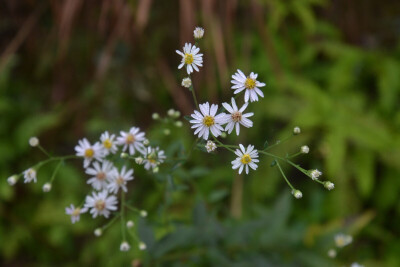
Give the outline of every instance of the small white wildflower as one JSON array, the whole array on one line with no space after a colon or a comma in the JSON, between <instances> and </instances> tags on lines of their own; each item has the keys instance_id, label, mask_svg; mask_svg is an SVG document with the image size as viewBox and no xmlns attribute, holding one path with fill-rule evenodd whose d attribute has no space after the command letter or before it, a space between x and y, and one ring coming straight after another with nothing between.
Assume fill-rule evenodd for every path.
<instances>
[{"instance_id":1,"label":"small white wildflower","mask_svg":"<svg viewBox=\"0 0 400 267\"><path fill-rule=\"evenodd\" d=\"M158 120L160 117L158 113L153 113L152 116L153 121L154 120Z\"/></svg>"},{"instance_id":2,"label":"small white wildflower","mask_svg":"<svg viewBox=\"0 0 400 267\"><path fill-rule=\"evenodd\" d=\"M107 187L110 193L117 194L120 188L125 192L127 192L127 185L126 187L127 181L134 180L133 173L133 169L126 170L126 166L123 166L120 172L119 173L116 169L110 176L110 181Z\"/></svg>"},{"instance_id":3,"label":"small white wildflower","mask_svg":"<svg viewBox=\"0 0 400 267\"><path fill-rule=\"evenodd\" d=\"M196 46L186 42L183 48L183 52L176 50L176 54L177 52L182 58L181 63L178 67L178 69L181 69L185 64L188 75L189 74L193 72L193 70L199 71L198 67L202 67L203 65L202 64L203 60L202 58L203 54L199 54L200 49L196 47Z\"/></svg>"},{"instance_id":4,"label":"small white wildflower","mask_svg":"<svg viewBox=\"0 0 400 267\"><path fill-rule=\"evenodd\" d=\"M183 125L182 121L176 121L175 124L175 126L179 128L183 126Z\"/></svg>"},{"instance_id":5,"label":"small white wildflower","mask_svg":"<svg viewBox=\"0 0 400 267\"><path fill-rule=\"evenodd\" d=\"M301 191L299 190L292 190L292 195L297 199L303 198L301 197L303 196Z\"/></svg>"},{"instance_id":6,"label":"small white wildflower","mask_svg":"<svg viewBox=\"0 0 400 267\"><path fill-rule=\"evenodd\" d=\"M194 37L195 39L199 39L203 38L204 33L204 29L201 27L196 27L194 31Z\"/></svg>"},{"instance_id":7,"label":"small white wildflower","mask_svg":"<svg viewBox=\"0 0 400 267\"><path fill-rule=\"evenodd\" d=\"M128 220L126 224L127 228L132 228L134 226L134 222L130 220L129 221Z\"/></svg>"},{"instance_id":8,"label":"small white wildflower","mask_svg":"<svg viewBox=\"0 0 400 267\"><path fill-rule=\"evenodd\" d=\"M239 135L240 131L240 125L242 125L247 128L249 128L253 126L253 122L247 118L252 116L255 114L252 112L243 114L244 110L248 107L248 102L244 103L244 104L239 110L234 99L232 97L231 102L232 106L227 103L222 103L223 107L230 113L225 115L225 121L227 124L225 128L225 132L226 131L230 134L235 127L236 129L236 134Z\"/></svg>"},{"instance_id":9,"label":"small white wildflower","mask_svg":"<svg viewBox=\"0 0 400 267\"><path fill-rule=\"evenodd\" d=\"M107 155L111 153L114 154L116 153L118 149L115 140L115 134L111 134L111 135L106 131L100 136L101 146L102 146L104 155Z\"/></svg>"},{"instance_id":10,"label":"small white wildflower","mask_svg":"<svg viewBox=\"0 0 400 267\"><path fill-rule=\"evenodd\" d=\"M181 84L183 87L190 88L192 86L192 82L190 78L191 77L187 77L183 79Z\"/></svg>"},{"instance_id":11,"label":"small white wildflower","mask_svg":"<svg viewBox=\"0 0 400 267\"><path fill-rule=\"evenodd\" d=\"M115 171L114 167L112 163L106 160L104 160L101 166L99 162L94 162L93 165L85 170L85 173L91 176L91 178L87 180L87 184L89 184L96 190L102 190L107 189L108 182L111 180L111 176Z\"/></svg>"},{"instance_id":12,"label":"small white wildflower","mask_svg":"<svg viewBox=\"0 0 400 267\"><path fill-rule=\"evenodd\" d=\"M231 162L232 166L232 169L238 169L239 167L239 173L240 175L245 167L246 174L250 173L249 172L249 166L254 170L256 170L258 166L257 165L256 163L259 162L258 157L258 152L254 147L253 145L248 145L247 149L241 144L239 144L240 150L236 149L235 153L238 157L234 160Z\"/></svg>"},{"instance_id":13,"label":"small white wildflower","mask_svg":"<svg viewBox=\"0 0 400 267\"><path fill-rule=\"evenodd\" d=\"M350 267L363 267L365 266L356 262L355 262L353 263L352 263Z\"/></svg>"},{"instance_id":14,"label":"small white wildflower","mask_svg":"<svg viewBox=\"0 0 400 267\"><path fill-rule=\"evenodd\" d=\"M337 254L336 250L334 249L330 249L328 252L328 256L331 258L335 258Z\"/></svg>"},{"instance_id":15,"label":"small white wildflower","mask_svg":"<svg viewBox=\"0 0 400 267\"><path fill-rule=\"evenodd\" d=\"M209 103L208 102L199 105L201 113L195 109L194 113L190 116L194 119L189 121L194 125L190 128L195 129L194 135L198 135L199 138L203 137L204 141L208 139L210 130L215 137L218 137L223 131L222 125L226 123L225 120L226 113L221 113L217 115L216 114L218 110L218 105L212 104L211 108Z\"/></svg>"},{"instance_id":16,"label":"small white wildflower","mask_svg":"<svg viewBox=\"0 0 400 267\"><path fill-rule=\"evenodd\" d=\"M31 147L35 147L39 145L39 139L36 137L31 137L29 140L29 144Z\"/></svg>"},{"instance_id":17,"label":"small white wildflower","mask_svg":"<svg viewBox=\"0 0 400 267\"><path fill-rule=\"evenodd\" d=\"M141 250L145 250L147 247L145 243L144 242L140 242L139 245L139 249Z\"/></svg>"},{"instance_id":18,"label":"small white wildflower","mask_svg":"<svg viewBox=\"0 0 400 267\"><path fill-rule=\"evenodd\" d=\"M42 188L43 192L50 192L52 187L51 183L45 183Z\"/></svg>"},{"instance_id":19,"label":"small white wildflower","mask_svg":"<svg viewBox=\"0 0 400 267\"><path fill-rule=\"evenodd\" d=\"M37 174L35 169L31 168L30 168L26 170L25 170L23 174L24 174L24 183L30 183L32 181L37 182Z\"/></svg>"},{"instance_id":20,"label":"small white wildflower","mask_svg":"<svg viewBox=\"0 0 400 267\"><path fill-rule=\"evenodd\" d=\"M77 146L75 146L76 155L82 157L84 157L84 168L87 168L93 159L95 159L99 161L101 161L104 156L104 152L101 145L97 142L93 145L91 145L89 141L85 138L81 140L80 139Z\"/></svg>"},{"instance_id":21,"label":"small white wildflower","mask_svg":"<svg viewBox=\"0 0 400 267\"><path fill-rule=\"evenodd\" d=\"M242 71L238 69L237 72L232 77L231 83L233 84L231 88L231 89L235 90L233 94L237 94L244 90L245 90L245 94L244 99L247 103L250 99L250 102L258 101L258 96L263 97L265 97L264 96L263 92L258 88L260 87L264 87L266 83L262 83L256 80L258 75L252 72L251 72L249 76L246 77Z\"/></svg>"},{"instance_id":22,"label":"small white wildflower","mask_svg":"<svg viewBox=\"0 0 400 267\"><path fill-rule=\"evenodd\" d=\"M66 214L71 216L71 221L73 224L78 221L80 220L80 214L87 212L87 209L85 208L82 209L78 207L74 208L76 207L72 204L71 203L70 207L66 207L65 210Z\"/></svg>"},{"instance_id":23,"label":"small white wildflower","mask_svg":"<svg viewBox=\"0 0 400 267\"><path fill-rule=\"evenodd\" d=\"M130 245L125 241L123 242L122 242L120 246L120 250L125 252L129 250L130 249Z\"/></svg>"},{"instance_id":24,"label":"small white wildflower","mask_svg":"<svg viewBox=\"0 0 400 267\"><path fill-rule=\"evenodd\" d=\"M168 135L166 136L170 135L171 132L170 129L167 128L163 130L164 135Z\"/></svg>"},{"instance_id":25,"label":"small white wildflower","mask_svg":"<svg viewBox=\"0 0 400 267\"><path fill-rule=\"evenodd\" d=\"M306 154L310 153L309 152L309 147L305 145L306 146L302 146L300 150L301 150L301 153Z\"/></svg>"},{"instance_id":26,"label":"small white wildflower","mask_svg":"<svg viewBox=\"0 0 400 267\"><path fill-rule=\"evenodd\" d=\"M296 127L298 126L294 127L293 132L294 135L297 135L301 133L301 131L300 127Z\"/></svg>"},{"instance_id":27,"label":"small white wildflower","mask_svg":"<svg viewBox=\"0 0 400 267\"><path fill-rule=\"evenodd\" d=\"M143 142L144 145L147 146L150 144L150 141L146 138Z\"/></svg>"},{"instance_id":28,"label":"small white wildflower","mask_svg":"<svg viewBox=\"0 0 400 267\"><path fill-rule=\"evenodd\" d=\"M334 239L336 246L340 248L346 246L350 244L353 240L352 236L341 233L335 235Z\"/></svg>"},{"instance_id":29,"label":"small white wildflower","mask_svg":"<svg viewBox=\"0 0 400 267\"><path fill-rule=\"evenodd\" d=\"M310 177L311 175L312 180L317 180L322 174L323 173L318 170L316 168L314 171L313 169L310 173Z\"/></svg>"},{"instance_id":30,"label":"small white wildflower","mask_svg":"<svg viewBox=\"0 0 400 267\"><path fill-rule=\"evenodd\" d=\"M121 145L122 146L123 144L123 151L124 153L127 149L128 150L130 155L134 155L137 149L142 154L145 150L145 146L144 148L143 142L145 139L145 134L142 132L140 132L140 129L136 127L131 127L128 133L121 130L120 135L117 139L117 144Z\"/></svg>"},{"instance_id":31,"label":"small white wildflower","mask_svg":"<svg viewBox=\"0 0 400 267\"><path fill-rule=\"evenodd\" d=\"M334 188L334 183L330 182L331 181L327 181L325 182L324 183L324 187L329 190L335 189Z\"/></svg>"},{"instance_id":32,"label":"small white wildflower","mask_svg":"<svg viewBox=\"0 0 400 267\"><path fill-rule=\"evenodd\" d=\"M140 211L140 216L143 217L147 217L148 214L147 211L143 210Z\"/></svg>"},{"instance_id":33,"label":"small white wildflower","mask_svg":"<svg viewBox=\"0 0 400 267\"><path fill-rule=\"evenodd\" d=\"M136 163L140 165L141 164L143 163L143 158L141 157L136 157L135 160Z\"/></svg>"},{"instance_id":34,"label":"small white wildflower","mask_svg":"<svg viewBox=\"0 0 400 267\"><path fill-rule=\"evenodd\" d=\"M175 113L175 110L174 109L170 109L167 111L167 115L171 117L173 117Z\"/></svg>"},{"instance_id":35,"label":"small white wildflower","mask_svg":"<svg viewBox=\"0 0 400 267\"><path fill-rule=\"evenodd\" d=\"M108 218L111 210L117 210L117 206L116 206L118 202L116 197L114 195L108 196L108 192L105 190L101 191L103 192L94 193L93 191L92 196L86 196L85 205L84 207L87 209L90 209L90 213L92 214L93 218L95 218L99 215L103 215L106 218Z\"/></svg>"},{"instance_id":36,"label":"small white wildflower","mask_svg":"<svg viewBox=\"0 0 400 267\"><path fill-rule=\"evenodd\" d=\"M18 176L17 175L14 175L10 176L7 180L7 181L10 186L14 186L18 180Z\"/></svg>"},{"instance_id":37,"label":"small white wildflower","mask_svg":"<svg viewBox=\"0 0 400 267\"><path fill-rule=\"evenodd\" d=\"M146 153L144 153L143 161L144 167L146 170L150 170L152 167L153 171L154 171L156 167L166 159L165 153L164 151L159 149L159 147L154 148L150 147L148 147Z\"/></svg>"},{"instance_id":38,"label":"small white wildflower","mask_svg":"<svg viewBox=\"0 0 400 267\"><path fill-rule=\"evenodd\" d=\"M205 146L206 149L208 153L213 152L217 147L215 143L210 140L208 140L206 145Z\"/></svg>"},{"instance_id":39,"label":"small white wildflower","mask_svg":"<svg viewBox=\"0 0 400 267\"><path fill-rule=\"evenodd\" d=\"M101 236L103 232L101 228L96 228L94 232L94 235L97 237Z\"/></svg>"}]
</instances>

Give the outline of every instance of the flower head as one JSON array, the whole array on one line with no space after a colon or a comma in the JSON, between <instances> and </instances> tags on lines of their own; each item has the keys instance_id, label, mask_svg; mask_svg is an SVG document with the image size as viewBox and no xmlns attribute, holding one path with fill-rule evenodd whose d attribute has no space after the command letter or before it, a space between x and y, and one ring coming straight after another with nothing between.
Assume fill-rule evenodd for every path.
<instances>
[{"instance_id":1,"label":"flower head","mask_svg":"<svg viewBox=\"0 0 400 267\"><path fill-rule=\"evenodd\" d=\"M226 130L230 134L235 127L236 127L236 134L239 135L240 131L240 125L242 125L247 128L251 127L253 126L253 122L247 118L254 115L254 113L247 113L243 114L244 110L248 107L248 102L246 102L239 110L234 99L233 97L231 100L232 105L227 104L229 103L224 103L222 104L225 109L230 113L225 116L225 117L227 124L225 128L225 132Z\"/></svg>"},{"instance_id":2,"label":"flower head","mask_svg":"<svg viewBox=\"0 0 400 267\"><path fill-rule=\"evenodd\" d=\"M164 161L166 158L164 151L159 149L159 147L154 148L150 147L147 147L147 151L146 152L143 156L144 156L143 159L144 168L148 170L151 168L153 169L157 167L160 163L164 162Z\"/></svg>"},{"instance_id":3,"label":"flower head","mask_svg":"<svg viewBox=\"0 0 400 267\"><path fill-rule=\"evenodd\" d=\"M65 208L66 214L71 216L71 221L73 224L78 221L80 220L80 214L87 212L87 209L85 208L82 209L78 207L75 207L72 203L70 206Z\"/></svg>"},{"instance_id":4,"label":"flower head","mask_svg":"<svg viewBox=\"0 0 400 267\"><path fill-rule=\"evenodd\" d=\"M134 179L133 174L133 169L126 170L126 166L123 166L120 172L116 171L112 173L110 182L107 187L110 193L112 193L117 194L120 188L125 192L127 192L127 186L126 188L127 181L132 180Z\"/></svg>"},{"instance_id":5,"label":"flower head","mask_svg":"<svg viewBox=\"0 0 400 267\"><path fill-rule=\"evenodd\" d=\"M96 190L103 190L107 188L108 183L111 179L111 175L115 172L115 169L112 163L106 160L104 160L101 166L99 162L94 162L92 166L94 166L86 169L85 173L92 176L87 182L87 184L89 184Z\"/></svg>"},{"instance_id":6,"label":"flower head","mask_svg":"<svg viewBox=\"0 0 400 267\"><path fill-rule=\"evenodd\" d=\"M319 177L320 176L322 175L322 172L318 171L320 170L314 169L316 170L312 170L310 173L310 177L311 175L312 180L317 180Z\"/></svg>"},{"instance_id":7,"label":"flower head","mask_svg":"<svg viewBox=\"0 0 400 267\"><path fill-rule=\"evenodd\" d=\"M201 39L203 37L204 33L204 29L201 27L196 27L194 31L194 38L197 39Z\"/></svg>"},{"instance_id":8,"label":"flower head","mask_svg":"<svg viewBox=\"0 0 400 267\"><path fill-rule=\"evenodd\" d=\"M353 240L352 236L341 233L335 235L334 240L337 247L343 247L349 245Z\"/></svg>"},{"instance_id":9,"label":"flower head","mask_svg":"<svg viewBox=\"0 0 400 267\"><path fill-rule=\"evenodd\" d=\"M95 159L99 161L101 161L104 156L103 149L102 151L102 146L97 142L93 145L91 145L89 141L85 138L81 140L80 139L77 146L75 146L76 155L82 157L84 157L84 168L87 168L92 160Z\"/></svg>"},{"instance_id":10,"label":"flower head","mask_svg":"<svg viewBox=\"0 0 400 267\"><path fill-rule=\"evenodd\" d=\"M308 154L309 152L309 147L305 145L306 146L302 146L300 150L300 152L304 154Z\"/></svg>"},{"instance_id":11,"label":"flower head","mask_svg":"<svg viewBox=\"0 0 400 267\"><path fill-rule=\"evenodd\" d=\"M103 151L104 155L107 155L111 153L114 154L116 153L118 149L116 143L115 139L115 135L113 134L110 135L108 132L109 131L105 131L100 137L101 144Z\"/></svg>"},{"instance_id":12,"label":"flower head","mask_svg":"<svg viewBox=\"0 0 400 267\"><path fill-rule=\"evenodd\" d=\"M181 84L183 87L190 88L192 84L192 82L190 78L191 77L188 77L183 79Z\"/></svg>"},{"instance_id":13,"label":"flower head","mask_svg":"<svg viewBox=\"0 0 400 267\"><path fill-rule=\"evenodd\" d=\"M185 65L186 65L186 69L188 74L192 73L194 68L198 73L199 69L198 66L200 67L204 66L202 64L203 60L202 58L203 54L199 54L200 49L196 47L196 46L186 42L183 48L183 53L177 49L176 52L177 53L182 56L181 64L177 68L180 69Z\"/></svg>"},{"instance_id":14,"label":"flower head","mask_svg":"<svg viewBox=\"0 0 400 267\"><path fill-rule=\"evenodd\" d=\"M117 210L117 206L116 206L118 202L116 197L114 195L108 196L108 192L105 190L102 191L97 193L93 192L91 196L86 196L85 205L83 206L87 209L90 209L90 213L92 214L93 218L95 218L99 215L103 215L104 217L108 218L111 210Z\"/></svg>"},{"instance_id":15,"label":"flower head","mask_svg":"<svg viewBox=\"0 0 400 267\"><path fill-rule=\"evenodd\" d=\"M247 103L250 99L250 102L258 101L258 94L260 97L264 97L264 96L263 92L258 88L265 86L265 83L262 83L256 80L258 75L252 72L251 72L249 76L246 77L242 71L238 69L237 72L232 77L231 83L233 84L231 88L231 89L235 90L234 94L240 93L241 91L245 90L245 94L244 99Z\"/></svg>"},{"instance_id":16,"label":"flower head","mask_svg":"<svg viewBox=\"0 0 400 267\"><path fill-rule=\"evenodd\" d=\"M331 181L327 181L325 182L324 183L324 187L329 190L335 189L334 188L334 183L330 182Z\"/></svg>"},{"instance_id":17,"label":"flower head","mask_svg":"<svg viewBox=\"0 0 400 267\"><path fill-rule=\"evenodd\" d=\"M195 124L190 128L195 128L194 134L199 136L206 140L208 139L210 130L215 137L217 137L222 134L223 128L221 125L225 124L225 113L221 113L216 115L218 109L218 105L212 104L211 109L208 102L199 105L201 113L195 109L194 113L190 116L194 119L189 122Z\"/></svg>"},{"instance_id":18,"label":"flower head","mask_svg":"<svg viewBox=\"0 0 400 267\"><path fill-rule=\"evenodd\" d=\"M210 140L208 140L206 145L205 146L206 149L208 153L213 152L217 147L215 143Z\"/></svg>"},{"instance_id":19,"label":"flower head","mask_svg":"<svg viewBox=\"0 0 400 267\"><path fill-rule=\"evenodd\" d=\"M249 172L249 166L254 170L256 170L258 166L257 165L256 163L259 162L258 157L258 152L254 147L253 145L248 145L247 149L241 144L239 144L240 150L236 149L235 153L238 157L233 161L231 162L232 164L232 169L238 169L239 167L239 173L240 175L245 167L246 173L247 175Z\"/></svg>"},{"instance_id":20,"label":"flower head","mask_svg":"<svg viewBox=\"0 0 400 267\"><path fill-rule=\"evenodd\" d=\"M134 155L137 149L140 153L144 153L145 149L143 142L145 139L145 134L142 132L140 132L140 129L136 127L132 127L129 131L130 132L125 132L121 131L120 134L122 135L117 138L117 142L119 145L123 145L123 151L125 151L129 148L129 153L130 155Z\"/></svg>"},{"instance_id":21,"label":"flower head","mask_svg":"<svg viewBox=\"0 0 400 267\"><path fill-rule=\"evenodd\" d=\"M35 169L31 168L28 169L23 172L24 176L24 183L30 183L32 181L37 182L37 174Z\"/></svg>"},{"instance_id":22,"label":"flower head","mask_svg":"<svg viewBox=\"0 0 400 267\"><path fill-rule=\"evenodd\" d=\"M31 137L29 140L29 144L31 147L35 147L39 145L39 139L36 137Z\"/></svg>"}]
</instances>

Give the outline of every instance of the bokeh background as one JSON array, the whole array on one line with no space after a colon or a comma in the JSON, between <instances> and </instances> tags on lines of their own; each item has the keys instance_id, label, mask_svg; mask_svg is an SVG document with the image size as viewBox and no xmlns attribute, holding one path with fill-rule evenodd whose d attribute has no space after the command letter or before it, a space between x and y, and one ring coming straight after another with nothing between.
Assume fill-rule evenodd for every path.
<instances>
[{"instance_id":1,"label":"bokeh background","mask_svg":"<svg viewBox=\"0 0 400 267\"><path fill-rule=\"evenodd\" d=\"M7 266L348 266L354 261L369 266L400 266L400 179L400 115L399 111L400 71L400 2L387 0L285 0L179 0L101 0L97 1L69 0L58 1L2 0L0 8L0 176L0 265ZM130 184L128 198L137 207L148 210L149 216L143 220L132 214L139 235L148 245L147 253L134 248L128 253L119 252L120 226L113 227L100 238L93 236L93 230L107 221L83 216L78 224L72 225L63 208L71 203L79 204L90 190L80 162L70 162L61 168L50 193L44 195L40 188L51 176L55 165L40 169L38 183L9 186L5 178L26 169L45 157L41 152L28 146L28 137L36 135L48 150L57 155L73 154L77 140L86 137L95 142L104 130L117 133L134 125L146 131L153 144L160 145L170 155L189 150L194 138L187 122L181 128L150 119L153 111L165 115L168 109L173 108L188 116L194 108L190 92L179 84L185 73L176 69L181 58L174 52L186 42L193 42L193 28L198 25L205 28L205 38L198 43L204 55L204 66L193 78L199 100L220 103L231 99L230 77L238 68L247 73L254 70L267 85L263 90L266 98L252 104L254 127L226 139L227 143L252 143L261 148L265 141L272 143L291 134L293 126L300 126L303 133L272 149L279 155L296 152L302 144L310 145L311 153L295 159L306 169L317 168L323 171L323 178L335 182L335 190L328 191L289 166L284 165L285 172L294 185L303 192L303 198L296 201L276 168L270 167L271 159L264 157L258 170L245 177L238 176L231 169L232 154L222 151L212 156L196 149L188 162L176 170L166 163L156 177L135 166L135 180ZM340 232L351 234L355 241L339 251L335 260L327 256L327 250L334 247L333 236ZM170 129L171 135L164 135L164 129Z\"/></svg>"}]
</instances>

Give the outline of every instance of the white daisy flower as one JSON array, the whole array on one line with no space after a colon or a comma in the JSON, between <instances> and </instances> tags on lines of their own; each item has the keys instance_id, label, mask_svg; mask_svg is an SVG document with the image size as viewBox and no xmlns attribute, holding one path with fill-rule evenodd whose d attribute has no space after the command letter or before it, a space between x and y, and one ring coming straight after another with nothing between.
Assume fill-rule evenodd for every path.
<instances>
[{"instance_id":1,"label":"white daisy flower","mask_svg":"<svg viewBox=\"0 0 400 267\"><path fill-rule=\"evenodd\" d=\"M181 84L183 87L190 88L192 84L192 82L190 78L191 77L186 77L188 78L184 78L181 83Z\"/></svg>"},{"instance_id":2,"label":"white daisy flower","mask_svg":"<svg viewBox=\"0 0 400 267\"><path fill-rule=\"evenodd\" d=\"M116 153L118 149L116 145L115 139L115 135L113 134L110 135L108 132L109 131L105 131L100 137L101 145L102 146L104 155L107 155L111 153L114 154Z\"/></svg>"},{"instance_id":3,"label":"white daisy flower","mask_svg":"<svg viewBox=\"0 0 400 267\"><path fill-rule=\"evenodd\" d=\"M317 180L319 177L320 176L322 175L322 172L318 171L320 170L314 169L316 170L312 170L310 173L312 180Z\"/></svg>"},{"instance_id":4,"label":"white daisy flower","mask_svg":"<svg viewBox=\"0 0 400 267\"><path fill-rule=\"evenodd\" d=\"M85 205L84 207L87 209L90 209L90 213L92 214L93 218L95 218L99 215L103 215L106 218L108 218L111 210L117 210L117 206L116 206L118 202L116 197L114 195L108 196L108 192L105 190L102 191L97 193L93 192L91 196L86 196Z\"/></svg>"},{"instance_id":5,"label":"white daisy flower","mask_svg":"<svg viewBox=\"0 0 400 267\"><path fill-rule=\"evenodd\" d=\"M82 157L84 157L84 168L87 168L92 160L95 159L99 161L101 161L104 156L101 145L97 142L93 145L91 145L89 141L85 138L81 140L80 139L77 146L75 146L76 155Z\"/></svg>"},{"instance_id":6,"label":"white daisy flower","mask_svg":"<svg viewBox=\"0 0 400 267\"><path fill-rule=\"evenodd\" d=\"M225 120L225 113L221 113L216 115L218 109L218 105L212 104L210 109L210 104L208 102L199 105L201 113L195 109L194 113L190 116L195 120L191 120L190 123L195 124L190 128L198 128L194 132L194 134L207 140L209 136L209 130L216 137L222 134L223 128L221 125L226 123Z\"/></svg>"},{"instance_id":7,"label":"white daisy flower","mask_svg":"<svg viewBox=\"0 0 400 267\"><path fill-rule=\"evenodd\" d=\"M241 144L239 144L240 150L236 149L235 153L238 157L233 161L231 162L232 164L232 169L238 169L239 167L239 173L240 175L245 167L246 171L246 174L250 173L249 172L249 166L254 170L256 170L258 166L257 165L256 163L259 162L258 157L258 152L254 147L253 145L248 145L247 149Z\"/></svg>"},{"instance_id":8,"label":"white daisy flower","mask_svg":"<svg viewBox=\"0 0 400 267\"><path fill-rule=\"evenodd\" d=\"M336 246L341 248L342 247L349 245L353 240L352 236L341 233L335 235L334 239Z\"/></svg>"},{"instance_id":9,"label":"white daisy flower","mask_svg":"<svg viewBox=\"0 0 400 267\"><path fill-rule=\"evenodd\" d=\"M144 155L142 163L144 164L144 168L147 170L151 169L150 168L154 169L155 168L166 159L166 157L164 151L159 149L159 147L154 148L150 147L148 147L146 152Z\"/></svg>"},{"instance_id":10,"label":"white daisy flower","mask_svg":"<svg viewBox=\"0 0 400 267\"><path fill-rule=\"evenodd\" d=\"M120 172L116 171L112 173L110 182L107 187L110 193L117 194L120 188L125 192L127 192L127 186L126 188L127 181L132 180L134 179L133 174L133 169L126 170L126 166L123 166Z\"/></svg>"},{"instance_id":11,"label":"white daisy flower","mask_svg":"<svg viewBox=\"0 0 400 267\"><path fill-rule=\"evenodd\" d=\"M116 170L115 169L112 163L106 160L103 160L101 167L99 162L94 162L92 166L94 166L86 169L85 173L92 176L87 182L87 184L89 184L96 190L102 190L107 189L108 183L111 179L111 177Z\"/></svg>"},{"instance_id":12,"label":"white daisy flower","mask_svg":"<svg viewBox=\"0 0 400 267\"><path fill-rule=\"evenodd\" d=\"M244 98L245 102L248 102L250 98L250 102L258 101L258 94L260 97L264 97L264 96L263 92L258 88L260 87L264 87L266 83L262 83L256 80L258 75L252 72L249 74L251 75L246 77L242 71L238 69L237 72L232 77L231 83L233 84L231 88L231 89L235 90L233 94L236 94L246 89Z\"/></svg>"},{"instance_id":13,"label":"white daisy flower","mask_svg":"<svg viewBox=\"0 0 400 267\"><path fill-rule=\"evenodd\" d=\"M206 149L208 153L213 152L217 147L215 143L210 140L208 140L206 145L205 146Z\"/></svg>"},{"instance_id":14,"label":"white daisy flower","mask_svg":"<svg viewBox=\"0 0 400 267\"><path fill-rule=\"evenodd\" d=\"M182 56L181 64L177 68L180 69L186 64L186 69L188 74L192 73L194 68L198 73L199 69L198 66L200 67L204 66L202 64L203 60L202 58L203 54L198 54L200 50L200 48L198 48L190 43L185 43L184 47L183 48L183 53L177 49L176 52L177 53Z\"/></svg>"},{"instance_id":15,"label":"white daisy flower","mask_svg":"<svg viewBox=\"0 0 400 267\"><path fill-rule=\"evenodd\" d=\"M35 169L31 168L28 169L23 172L24 176L24 183L30 183L32 181L37 182L37 174Z\"/></svg>"},{"instance_id":16,"label":"white daisy flower","mask_svg":"<svg viewBox=\"0 0 400 267\"><path fill-rule=\"evenodd\" d=\"M80 214L87 212L87 208L84 208L82 209L78 207L76 207L72 204L71 203L70 207L66 207L65 210L66 214L71 216L71 221L74 225L74 223L79 221L80 219Z\"/></svg>"},{"instance_id":17,"label":"white daisy flower","mask_svg":"<svg viewBox=\"0 0 400 267\"><path fill-rule=\"evenodd\" d=\"M130 155L134 155L137 149L141 154L145 153L145 145L144 147L143 142L146 138L145 139L145 134L144 132L140 132L140 129L136 127L132 127L129 131L130 132L124 132L122 131L120 132L121 136L117 138L117 142L119 145L123 145L123 151L125 151L129 148L129 153Z\"/></svg>"},{"instance_id":18,"label":"white daisy flower","mask_svg":"<svg viewBox=\"0 0 400 267\"><path fill-rule=\"evenodd\" d=\"M248 102L246 102L239 110L235 102L234 98L232 98L231 101L232 102L232 106L227 103L222 103L223 107L231 114L227 114L225 118L226 118L227 126L226 124L225 131L228 131L229 135L236 126L236 134L239 135L240 131L240 124L247 128L251 127L253 126L253 122L247 118L254 115L254 113L249 113L243 114L243 111L247 108L248 104Z\"/></svg>"},{"instance_id":19,"label":"white daisy flower","mask_svg":"<svg viewBox=\"0 0 400 267\"><path fill-rule=\"evenodd\" d=\"M194 38L197 39L201 39L203 37L204 33L204 29L201 27L196 27L194 31Z\"/></svg>"}]
</instances>

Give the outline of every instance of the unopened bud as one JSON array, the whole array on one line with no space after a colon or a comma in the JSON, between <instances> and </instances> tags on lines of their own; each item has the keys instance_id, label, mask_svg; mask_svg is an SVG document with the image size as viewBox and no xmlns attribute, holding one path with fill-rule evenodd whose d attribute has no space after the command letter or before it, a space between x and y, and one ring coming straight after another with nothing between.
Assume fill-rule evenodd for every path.
<instances>
[{"instance_id":1,"label":"unopened bud","mask_svg":"<svg viewBox=\"0 0 400 267\"><path fill-rule=\"evenodd\" d=\"M165 135L170 135L171 131L168 129L164 129L163 132Z\"/></svg>"},{"instance_id":2,"label":"unopened bud","mask_svg":"<svg viewBox=\"0 0 400 267\"><path fill-rule=\"evenodd\" d=\"M167 112L168 116L173 117L175 113L175 110L173 109L169 109Z\"/></svg>"},{"instance_id":3,"label":"unopened bud","mask_svg":"<svg viewBox=\"0 0 400 267\"><path fill-rule=\"evenodd\" d=\"M294 135L297 135L301 133L301 131L300 127L294 127L293 132Z\"/></svg>"},{"instance_id":4,"label":"unopened bud","mask_svg":"<svg viewBox=\"0 0 400 267\"><path fill-rule=\"evenodd\" d=\"M141 242L139 244L139 249L141 250L145 250L147 247L145 243Z\"/></svg>"},{"instance_id":5,"label":"unopened bud","mask_svg":"<svg viewBox=\"0 0 400 267\"><path fill-rule=\"evenodd\" d=\"M52 185L49 183L45 183L42 188L43 192L47 192L51 191Z\"/></svg>"},{"instance_id":6,"label":"unopened bud","mask_svg":"<svg viewBox=\"0 0 400 267\"><path fill-rule=\"evenodd\" d=\"M158 120L160 117L158 113L153 113L152 116L153 121L154 120Z\"/></svg>"},{"instance_id":7,"label":"unopened bud","mask_svg":"<svg viewBox=\"0 0 400 267\"><path fill-rule=\"evenodd\" d=\"M153 173L158 173L159 171L159 167L155 167L154 169L153 167Z\"/></svg>"},{"instance_id":8,"label":"unopened bud","mask_svg":"<svg viewBox=\"0 0 400 267\"><path fill-rule=\"evenodd\" d=\"M29 144L31 147L35 147L39 145L39 139L36 137L31 137L29 140Z\"/></svg>"},{"instance_id":9,"label":"unopened bud","mask_svg":"<svg viewBox=\"0 0 400 267\"><path fill-rule=\"evenodd\" d=\"M302 146L301 149L301 153L305 154L309 153L309 147L305 145L306 146Z\"/></svg>"},{"instance_id":10,"label":"unopened bud","mask_svg":"<svg viewBox=\"0 0 400 267\"><path fill-rule=\"evenodd\" d=\"M101 228L97 228L96 230L95 228L94 234L97 238L98 237L102 235L102 229Z\"/></svg>"},{"instance_id":11,"label":"unopened bud","mask_svg":"<svg viewBox=\"0 0 400 267\"><path fill-rule=\"evenodd\" d=\"M297 190L293 190L292 193L295 198L298 199L302 198L302 196L303 196L301 191Z\"/></svg>"},{"instance_id":12,"label":"unopened bud","mask_svg":"<svg viewBox=\"0 0 400 267\"><path fill-rule=\"evenodd\" d=\"M126 224L127 228L132 228L134 226L134 222L130 220L129 221L128 220Z\"/></svg>"},{"instance_id":13,"label":"unopened bud","mask_svg":"<svg viewBox=\"0 0 400 267\"><path fill-rule=\"evenodd\" d=\"M147 217L148 214L147 211L143 210L140 211L140 216L143 217Z\"/></svg>"},{"instance_id":14,"label":"unopened bud","mask_svg":"<svg viewBox=\"0 0 400 267\"><path fill-rule=\"evenodd\" d=\"M10 186L14 186L16 183L18 179L18 176L17 175L14 175L10 176L7 180L7 181Z\"/></svg>"},{"instance_id":15,"label":"unopened bud","mask_svg":"<svg viewBox=\"0 0 400 267\"><path fill-rule=\"evenodd\" d=\"M175 124L175 126L179 128L183 126L183 125L182 121L176 121Z\"/></svg>"},{"instance_id":16,"label":"unopened bud","mask_svg":"<svg viewBox=\"0 0 400 267\"><path fill-rule=\"evenodd\" d=\"M123 153L120 154L120 157L124 159L127 158L128 158L129 155L128 154L123 152Z\"/></svg>"},{"instance_id":17,"label":"unopened bud","mask_svg":"<svg viewBox=\"0 0 400 267\"><path fill-rule=\"evenodd\" d=\"M329 190L335 189L334 188L334 183L330 182L331 181L327 181L325 182L324 183L324 187Z\"/></svg>"}]
</instances>

